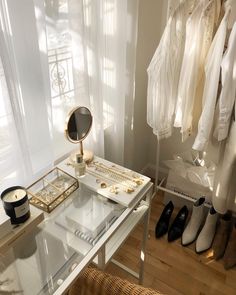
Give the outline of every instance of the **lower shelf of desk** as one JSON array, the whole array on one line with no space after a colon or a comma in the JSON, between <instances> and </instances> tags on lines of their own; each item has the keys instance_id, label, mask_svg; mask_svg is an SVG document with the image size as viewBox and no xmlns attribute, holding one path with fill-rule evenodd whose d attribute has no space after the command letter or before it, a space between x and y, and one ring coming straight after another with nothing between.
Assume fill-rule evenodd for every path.
<instances>
[{"instance_id":1,"label":"lower shelf of desk","mask_svg":"<svg viewBox=\"0 0 236 295\"><path fill-rule=\"evenodd\" d=\"M147 212L148 211L148 207L149 206L144 203L140 203L142 204L136 209L130 215L124 222L116 232L105 245L105 264L106 264L111 260L113 256L116 252L122 245L128 237L132 231L142 219ZM97 255L93 261L96 264L98 264L98 258Z\"/></svg>"},{"instance_id":2,"label":"lower shelf of desk","mask_svg":"<svg viewBox=\"0 0 236 295\"><path fill-rule=\"evenodd\" d=\"M12 231L7 235L1 239L0 240L0 254L2 254L15 244L17 240L32 231L39 223L43 221L44 217L44 213L43 212L32 207L31 208L31 215L29 219L23 223L16 227L12 229Z\"/></svg>"}]
</instances>

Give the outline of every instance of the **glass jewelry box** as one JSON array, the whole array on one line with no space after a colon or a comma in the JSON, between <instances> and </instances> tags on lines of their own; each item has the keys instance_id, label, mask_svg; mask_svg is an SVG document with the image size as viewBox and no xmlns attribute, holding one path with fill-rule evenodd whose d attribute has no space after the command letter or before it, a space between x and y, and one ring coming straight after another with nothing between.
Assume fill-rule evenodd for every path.
<instances>
[{"instance_id":1,"label":"glass jewelry box","mask_svg":"<svg viewBox=\"0 0 236 295\"><path fill-rule=\"evenodd\" d=\"M44 176L27 188L28 196L31 204L49 213L65 200L69 195L77 189L79 185L78 180L62 170L56 167Z\"/></svg>"}]
</instances>

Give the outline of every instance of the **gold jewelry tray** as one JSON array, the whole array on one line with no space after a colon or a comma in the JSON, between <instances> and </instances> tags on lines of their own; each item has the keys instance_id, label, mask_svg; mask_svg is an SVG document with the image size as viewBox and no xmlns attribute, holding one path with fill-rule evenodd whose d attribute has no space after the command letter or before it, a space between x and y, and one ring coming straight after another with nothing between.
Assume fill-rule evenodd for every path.
<instances>
[{"instance_id":1,"label":"gold jewelry tray","mask_svg":"<svg viewBox=\"0 0 236 295\"><path fill-rule=\"evenodd\" d=\"M27 188L28 195L30 203L40 209L48 213L49 213L65 200L69 195L77 189L79 185L78 180L62 170L60 168L56 167L34 183Z\"/></svg>"}]
</instances>

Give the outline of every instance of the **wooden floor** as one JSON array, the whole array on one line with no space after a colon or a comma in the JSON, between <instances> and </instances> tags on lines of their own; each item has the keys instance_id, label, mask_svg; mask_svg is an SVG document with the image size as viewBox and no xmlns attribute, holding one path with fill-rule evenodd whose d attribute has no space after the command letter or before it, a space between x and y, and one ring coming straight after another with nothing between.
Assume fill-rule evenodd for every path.
<instances>
[{"instance_id":1,"label":"wooden floor","mask_svg":"<svg viewBox=\"0 0 236 295\"><path fill-rule=\"evenodd\" d=\"M144 282L144 286L153 288L165 294L172 295L178 295L182 294L191 295L214 295L236 295L236 268L231 270L225 271L221 261L217 262L212 259L212 250L200 255L196 254L194 250L194 244L188 247L182 247L179 240L172 243L167 243L166 236L158 240L154 238L154 231L156 223L163 209L159 196L153 199L149 228L150 236L147 245ZM142 235L142 225L138 225L126 242L114 258L118 260L134 270L138 272L139 268L138 260L140 243L140 238ZM107 272L121 277L137 283L137 280L118 267L110 263L106 269ZM176 215L172 214L173 218Z\"/></svg>"}]
</instances>

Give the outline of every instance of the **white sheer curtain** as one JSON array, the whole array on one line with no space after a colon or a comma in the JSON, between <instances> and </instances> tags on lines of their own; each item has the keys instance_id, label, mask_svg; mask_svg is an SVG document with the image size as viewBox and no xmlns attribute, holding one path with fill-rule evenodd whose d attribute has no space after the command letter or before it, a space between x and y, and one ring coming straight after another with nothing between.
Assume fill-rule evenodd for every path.
<instances>
[{"instance_id":1,"label":"white sheer curtain","mask_svg":"<svg viewBox=\"0 0 236 295\"><path fill-rule=\"evenodd\" d=\"M20 174L24 180L26 173L23 163L23 157L19 143L15 122L10 101L3 68L1 59L0 62L0 165L1 169L0 176L0 188L1 190L13 184L15 179L20 177Z\"/></svg>"},{"instance_id":2,"label":"white sheer curtain","mask_svg":"<svg viewBox=\"0 0 236 295\"><path fill-rule=\"evenodd\" d=\"M94 124L91 132L84 142L85 148L91 149L97 154L120 164L124 164L124 145L131 147L131 136L129 142L125 143L125 136L132 134L132 121L134 89L135 55L138 11L138 0L0 0L1 30L0 55L3 63L4 73L0 63L1 75L0 122L0 162L1 166L0 179L0 189L13 184L27 185L52 167L54 161L77 147L66 141L63 134L66 115L71 108L78 105L87 106L91 111L94 118Z\"/></svg>"},{"instance_id":3,"label":"white sheer curtain","mask_svg":"<svg viewBox=\"0 0 236 295\"><path fill-rule=\"evenodd\" d=\"M24 185L26 186L50 168L53 162L51 142L51 137L49 131L48 117L46 103L43 88L43 77L40 64L37 36L34 13L34 4L27 1L0 0L0 33L1 81L1 91L0 95L1 115L0 134L1 138L0 151L0 162L1 166L0 175L1 180L0 185L1 190L11 185Z\"/></svg>"},{"instance_id":4,"label":"white sheer curtain","mask_svg":"<svg viewBox=\"0 0 236 295\"><path fill-rule=\"evenodd\" d=\"M90 136L86 138L85 145L99 155L123 165L124 158L125 118L125 114L130 114L133 107L134 85L133 75L135 67L134 57L135 53L137 22L138 0L96 0L46 0L46 20L47 42L49 51L67 50L69 61L71 53L73 72L69 82L62 71L66 64L60 61L62 77L61 85L67 92L66 96L60 95L53 99L52 103L54 139L61 147L70 149L72 147L62 139L61 134L63 130L65 117L71 107L78 104L87 106L91 111L94 118L94 123ZM53 72L51 67L51 83ZM132 101L127 105L126 100Z\"/></svg>"}]
</instances>

